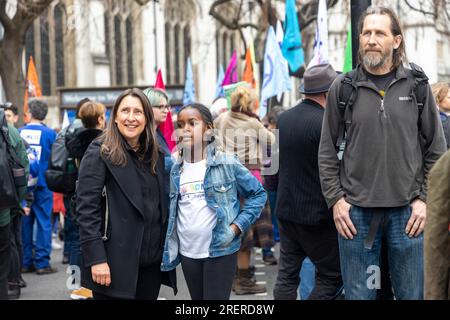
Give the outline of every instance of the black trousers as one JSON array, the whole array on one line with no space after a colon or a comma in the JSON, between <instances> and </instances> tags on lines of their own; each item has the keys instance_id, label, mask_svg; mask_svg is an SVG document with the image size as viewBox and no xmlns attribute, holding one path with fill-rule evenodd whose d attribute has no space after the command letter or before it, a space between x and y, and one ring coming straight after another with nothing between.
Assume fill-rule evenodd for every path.
<instances>
[{"instance_id":1,"label":"black trousers","mask_svg":"<svg viewBox=\"0 0 450 320\"><path fill-rule=\"evenodd\" d=\"M142 267L139 269L138 282L137 281L136 295L135 300L157 300L162 282L162 273L160 269L160 265L156 265L154 266L146 267ZM123 300L113 297L109 296L95 292L93 292L93 300Z\"/></svg>"},{"instance_id":2,"label":"black trousers","mask_svg":"<svg viewBox=\"0 0 450 320\"><path fill-rule=\"evenodd\" d=\"M10 224L0 228L0 300L7 300L8 296L8 277L10 265L10 259L11 255L10 250L11 243L10 238Z\"/></svg>"},{"instance_id":3,"label":"black trousers","mask_svg":"<svg viewBox=\"0 0 450 320\"><path fill-rule=\"evenodd\" d=\"M184 275L192 300L229 300L231 292L234 275L236 271L237 261L237 253L215 258L197 259L193 259L181 256L181 263Z\"/></svg>"},{"instance_id":4,"label":"black trousers","mask_svg":"<svg viewBox=\"0 0 450 320\"><path fill-rule=\"evenodd\" d=\"M295 300L297 297L297 293L300 280L299 274L304 258L309 257L316 267L316 275L315 286L308 300L327 300L336 299L342 291L343 285L340 268L340 264L337 232L334 225L314 226L304 225L285 220L279 219L280 242L281 246L280 250L279 269L278 275L274 291L274 300Z\"/></svg>"},{"instance_id":5,"label":"black trousers","mask_svg":"<svg viewBox=\"0 0 450 320\"><path fill-rule=\"evenodd\" d=\"M10 247L11 255L11 259L10 270L8 278L8 281L16 283L19 281L21 274L21 267L23 259L23 255L22 234L21 235L22 229L22 220L20 214L16 214L12 221L10 225L11 249Z\"/></svg>"}]
</instances>

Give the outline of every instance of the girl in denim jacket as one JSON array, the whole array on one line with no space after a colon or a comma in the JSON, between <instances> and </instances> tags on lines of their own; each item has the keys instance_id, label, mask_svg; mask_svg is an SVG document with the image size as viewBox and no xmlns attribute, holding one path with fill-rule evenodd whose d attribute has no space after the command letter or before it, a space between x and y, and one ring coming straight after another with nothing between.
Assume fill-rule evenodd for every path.
<instances>
[{"instance_id":1,"label":"girl in denim jacket","mask_svg":"<svg viewBox=\"0 0 450 320\"><path fill-rule=\"evenodd\" d=\"M240 247L240 237L254 222L259 216L266 201L266 192L259 182L239 161L235 156L216 150L213 132L214 128L212 116L208 108L199 104L191 104L183 107L178 113L177 128L179 159L172 168L170 182L170 208L169 223L165 241L163 260L161 270L166 271L172 270L181 262L183 271L192 300L229 300L233 278L235 273L237 252ZM245 204L240 208L240 197L245 198Z\"/></svg>"}]
</instances>

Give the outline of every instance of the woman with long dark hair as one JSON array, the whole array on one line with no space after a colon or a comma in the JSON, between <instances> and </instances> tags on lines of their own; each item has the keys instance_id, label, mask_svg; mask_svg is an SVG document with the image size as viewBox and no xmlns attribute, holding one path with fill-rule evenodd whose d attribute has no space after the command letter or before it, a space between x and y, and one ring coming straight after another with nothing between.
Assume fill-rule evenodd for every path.
<instances>
[{"instance_id":1,"label":"woman with long dark hair","mask_svg":"<svg viewBox=\"0 0 450 320\"><path fill-rule=\"evenodd\" d=\"M175 272L165 273L160 271L167 218L166 200L164 194L164 161L155 138L154 116L148 99L139 89L129 89L121 94L114 105L108 127L102 136L91 144L81 162L77 195L77 214L80 227L80 240L85 268L82 272L82 286L92 289L94 299L157 299L161 284L168 284L176 290Z\"/></svg>"}]
</instances>

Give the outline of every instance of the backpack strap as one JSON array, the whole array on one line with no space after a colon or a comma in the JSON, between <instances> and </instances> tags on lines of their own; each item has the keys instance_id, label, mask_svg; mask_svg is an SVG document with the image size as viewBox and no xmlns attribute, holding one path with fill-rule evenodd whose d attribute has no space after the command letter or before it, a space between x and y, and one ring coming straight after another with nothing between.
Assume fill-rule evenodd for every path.
<instances>
[{"instance_id":1,"label":"backpack strap","mask_svg":"<svg viewBox=\"0 0 450 320\"><path fill-rule=\"evenodd\" d=\"M346 129L347 125L351 124L351 108L356 99L357 94L356 79L357 70L352 70L344 75L341 81L341 84L339 92L339 97L338 108L340 116L340 122L338 134L338 138L336 144L336 151L338 152L343 146L346 136Z\"/></svg>"},{"instance_id":2,"label":"backpack strap","mask_svg":"<svg viewBox=\"0 0 450 320\"><path fill-rule=\"evenodd\" d=\"M428 92L429 79L421 67L413 63L410 63L411 70L414 77L414 84L411 91L411 97L416 100L419 115L418 119L418 123L419 131L421 130L421 126L420 121L424 108Z\"/></svg>"}]
</instances>

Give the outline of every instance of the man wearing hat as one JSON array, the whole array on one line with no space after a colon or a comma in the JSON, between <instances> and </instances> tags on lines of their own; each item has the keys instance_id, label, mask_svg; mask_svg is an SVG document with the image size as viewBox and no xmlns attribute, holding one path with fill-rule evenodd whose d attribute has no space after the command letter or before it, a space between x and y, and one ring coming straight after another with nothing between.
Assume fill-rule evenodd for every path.
<instances>
[{"instance_id":1,"label":"man wearing hat","mask_svg":"<svg viewBox=\"0 0 450 320\"><path fill-rule=\"evenodd\" d=\"M299 281L299 272L304 259L309 256L317 269L315 286L308 299L328 300L337 298L342 290L342 281L340 269L337 232L333 222L332 212L328 208L321 190L318 165L318 151L328 90L337 76L336 72L330 64L322 64L311 67L305 71L303 84L299 91L306 96L299 104L281 115L278 123L280 142L280 161L278 195L276 210L279 221L281 247L278 278L274 290L274 298L284 300L296 300Z\"/></svg>"}]
</instances>

